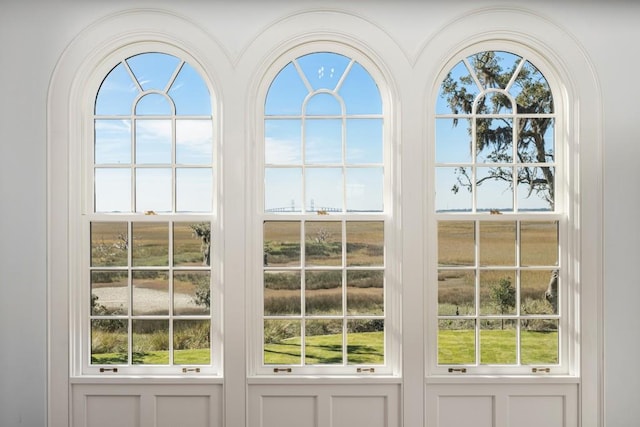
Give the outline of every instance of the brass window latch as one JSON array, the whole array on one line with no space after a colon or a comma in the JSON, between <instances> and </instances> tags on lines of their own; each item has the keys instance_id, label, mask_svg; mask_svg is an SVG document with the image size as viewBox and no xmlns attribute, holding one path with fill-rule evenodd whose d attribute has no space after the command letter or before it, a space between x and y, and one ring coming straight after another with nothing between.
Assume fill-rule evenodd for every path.
<instances>
[{"instance_id":1,"label":"brass window latch","mask_svg":"<svg viewBox=\"0 0 640 427\"><path fill-rule=\"evenodd\" d=\"M551 369L548 367L542 368L538 368L534 367L531 369L532 373L550 373Z\"/></svg>"},{"instance_id":2,"label":"brass window latch","mask_svg":"<svg viewBox=\"0 0 640 427\"><path fill-rule=\"evenodd\" d=\"M118 372L118 368L100 368L100 372L102 373L107 372L111 372L116 373Z\"/></svg>"},{"instance_id":3,"label":"brass window latch","mask_svg":"<svg viewBox=\"0 0 640 427\"><path fill-rule=\"evenodd\" d=\"M292 371L292 369L290 368L274 368L273 371L275 373L291 373Z\"/></svg>"},{"instance_id":4,"label":"brass window latch","mask_svg":"<svg viewBox=\"0 0 640 427\"><path fill-rule=\"evenodd\" d=\"M448 368L448 372L451 373L466 373L467 371L467 369L465 368Z\"/></svg>"}]
</instances>

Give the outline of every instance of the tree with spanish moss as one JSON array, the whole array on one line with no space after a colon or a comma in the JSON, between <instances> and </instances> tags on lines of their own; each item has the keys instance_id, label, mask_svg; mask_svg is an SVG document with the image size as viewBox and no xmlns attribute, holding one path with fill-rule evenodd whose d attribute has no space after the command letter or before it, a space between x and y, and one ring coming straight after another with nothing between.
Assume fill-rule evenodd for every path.
<instances>
[{"instance_id":1,"label":"tree with spanish moss","mask_svg":"<svg viewBox=\"0 0 640 427\"><path fill-rule=\"evenodd\" d=\"M554 125L554 119L550 116L554 109L552 93L547 81L537 68L526 60L506 61L502 52L486 51L468 57L468 73L455 77L451 71L442 82L440 96L446 101L451 113L462 116L467 122L469 136L474 143L476 151L483 154L483 162L491 165L487 174L476 179L475 185L480 187L486 180L506 182L509 188L519 187L520 191L526 191L525 197L538 196L553 210L555 188L554 169L552 165L555 156L550 132ZM460 166L457 170L457 181L450 190L455 193L463 189L472 191L473 179L466 168ZM516 153L518 166L516 174L505 164L512 162L513 154L514 131L517 148ZM459 124L460 118L453 118L454 127ZM512 112L517 113L518 119L513 120ZM505 54L511 58L515 55Z\"/></svg>"}]
</instances>

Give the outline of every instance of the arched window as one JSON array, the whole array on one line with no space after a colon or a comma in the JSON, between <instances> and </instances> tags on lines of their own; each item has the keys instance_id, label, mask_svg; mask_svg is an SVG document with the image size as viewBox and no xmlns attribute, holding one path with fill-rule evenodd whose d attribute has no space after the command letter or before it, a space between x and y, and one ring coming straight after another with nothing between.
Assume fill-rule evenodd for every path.
<instances>
[{"instance_id":1,"label":"arched window","mask_svg":"<svg viewBox=\"0 0 640 427\"><path fill-rule=\"evenodd\" d=\"M437 231L437 304L430 316L437 322L437 340L436 371L455 372L567 372L567 310L565 284L566 245L561 244L566 235L566 211L562 194L562 140L557 137L558 117L554 93L545 75L526 57L500 50L488 50L469 55L451 67L442 81L436 105L435 128L434 208Z\"/></svg>"},{"instance_id":2,"label":"arched window","mask_svg":"<svg viewBox=\"0 0 640 427\"><path fill-rule=\"evenodd\" d=\"M387 331L392 320L388 288L392 282L388 274L389 259L387 255L389 226L392 219L389 140L384 101L377 81L360 61L340 53L322 51L299 56L282 67L270 83L264 105L264 189L260 226L263 239L260 275L262 280L260 359L257 363L257 372L293 373L390 373L393 368Z\"/></svg>"},{"instance_id":3,"label":"arched window","mask_svg":"<svg viewBox=\"0 0 640 427\"><path fill-rule=\"evenodd\" d=\"M181 57L159 52L145 52L128 57L118 62L103 79L95 97L93 120L93 138L87 163L87 211L85 216L89 254L86 258L86 309L84 335L86 342L82 356L84 372L169 373L199 371L214 372L220 361L217 345L211 345L218 335L218 301L211 297L216 282L212 268L215 215L215 144L211 94L199 71Z\"/></svg>"}]
</instances>

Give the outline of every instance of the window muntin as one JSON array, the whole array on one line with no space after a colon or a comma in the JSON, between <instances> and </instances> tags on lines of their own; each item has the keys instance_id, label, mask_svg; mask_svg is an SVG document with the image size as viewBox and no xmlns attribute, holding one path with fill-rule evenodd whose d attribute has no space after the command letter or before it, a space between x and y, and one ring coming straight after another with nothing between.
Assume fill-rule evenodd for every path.
<instances>
[{"instance_id":1,"label":"window muntin","mask_svg":"<svg viewBox=\"0 0 640 427\"><path fill-rule=\"evenodd\" d=\"M561 302L562 255L560 251L565 221L556 189L559 147L555 139L556 116L551 88L543 74L525 58L505 51L485 51L468 56L451 68L440 86L435 118L435 213L437 236L437 308L430 318L437 319L437 338L436 371L456 370L461 365L475 372L532 372L532 366L549 368L556 372L562 371L566 321Z\"/></svg>"},{"instance_id":2,"label":"window muntin","mask_svg":"<svg viewBox=\"0 0 640 427\"><path fill-rule=\"evenodd\" d=\"M219 364L219 344L214 340L218 335L219 302L212 298L212 287L217 277L212 267L212 231L215 224L215 154L211 94L200 74L187 62L173 55L148 51L120 61L104 78L95 98L93 147L90 172L93 179L90 212L85 216L90 255L87 259L88 301L88 324L84 335L87 342L83 356L85 372L117 371L124 373L180 373L179 365L195 365L199 371L213 373Z\"/></svg>"},{"instance_id":3,"label":"window muntin","mask_svg":"<svg viewBox=\"0 0 640 427\"><path fill-rule=\"evenodd\" d=\"M262 324L260 372L339 373L370 372L389 372L386 329L389 318L386 300L386 261L385 253L389 207L385 205L387 186L384 167L387 158L381 95L375 81L359 62L338 53L318 52L296 58L283 67L273 80L266 96L264 124L264 200L261 225L263 238L262 275Z\"/></svg>"}]
</instances>

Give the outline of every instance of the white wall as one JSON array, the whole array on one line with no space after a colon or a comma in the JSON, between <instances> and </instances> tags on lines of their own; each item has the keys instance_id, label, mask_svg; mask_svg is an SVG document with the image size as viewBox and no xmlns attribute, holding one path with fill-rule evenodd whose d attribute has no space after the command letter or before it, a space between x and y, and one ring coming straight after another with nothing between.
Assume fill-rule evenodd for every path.
<instances>
[{"instance_id":1,"label":"white wall","mask_svg":"<svg viewBox=\"0 0 640 427\"><path fill-rule=\"evenodd\" d=\"M46 155L46 105L48 85L56 62L65 48L82 29L108 14L132 7L160 7L187 16L211 33L232 57L238 57L253 36L281 18L297 11L328 7L355 13L383 28L411 57L433 33L465 11L501 3L489 1L460 2L440 1L297 1L261 2L185 0L181 2L45 0L40 1L8 0L0 5L0 195L2 209L0 218L0 426L46 426L46 355L46 283L46 212L47 206ZM640 289L635 270L640 258L640 230L635 209L640 208L636 160L640 158L640 143L637 130L640 93L637 76L640 65L640 5L623 2L522 2L520 6L548 17L575 37L593 63L601 86L604 123L604 247L605 415L607 427L635 426L640 422L640 376L635 363L640 353L640 320L638 307Z\"/></svg>"}]
</instances>

